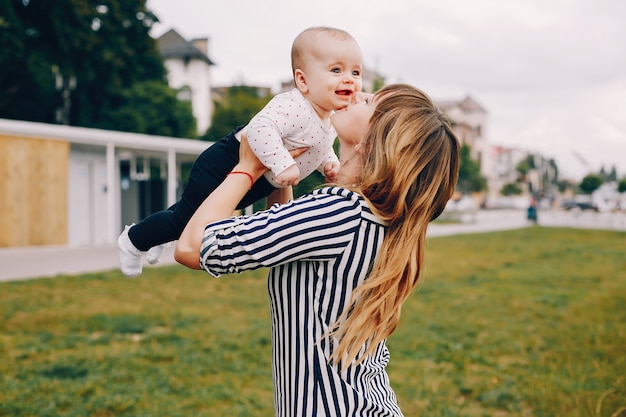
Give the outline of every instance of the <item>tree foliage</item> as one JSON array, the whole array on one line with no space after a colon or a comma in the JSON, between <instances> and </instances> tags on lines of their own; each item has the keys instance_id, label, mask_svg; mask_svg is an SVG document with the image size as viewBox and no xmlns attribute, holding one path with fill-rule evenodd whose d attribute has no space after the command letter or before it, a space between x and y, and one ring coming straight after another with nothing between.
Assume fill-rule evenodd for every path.
<instances>
[{"instance_id":1,"label":"tree foliage","mask_svg":"<svg viewBox=\"0 0 626 417\"><path fill-rule=\"evenodd\" d=\"M176 96L176 91L157 81L136 82L129 88L124 90L118 95L111 97L112 103L118 103L104 113L101 120L94 125L96 127L156 135L193 138L197 137L196 130L196 122L193 116L190 102L179 101Z\"/></svg>"},{"instance_id":2,"label":"tree foliage","mask_svg":"<svg viewBox=\"0 0 626 417\"><path fill-rule=\"evenodd\" d=\"M228 134L237 126L244 125L269 102L271 96L263 94L260 96L258 88L249 86L240 85L227 88L224 97L215 103L211 126L201 138L203 140L212 141L216 141Z\"/></svg>"},{"instance_id":3,"label":"tree foliage","mask_svg":"<svg viewBox=\"0 0 626 417\"><path fill-rule=\"evenodd\" d=\"M558 183L560 174L559 171L558 166L555 160L551 158L551 159L546 160L542 158L545 164L547 164L548 169L543 171L543 180L544 184L554 184Z\"/></svg>"},{"instance_id":4,"label":"tree foliage","mask_svg":"<svg viewBox=\"0 0 626 417\"><path fill-rule=\"evenodd\" d=\"M3 4L0 20L0 38L3 46L0 51L0 117L51 123L55 122L57 110L63 105L63 86L71 102L67 116L68 123L73 125L119 129L118 121L114 116L124 112L125 130L140 131L143 122L141 113L130 114L131 93L142 90L134 85L149 81L167 86L164 66L155 41L148 33L157 18L145 7L146 0L109 0L105 2L93 0L0 0ZM183 107L171 102L167 109L173 113L181 112ZM177 128L169 126L174 135L178 134ZM75 80L75 85L70 86L69 79Z\"/></svg>"},{"instance_id":5,"label":"tree foliage","mask_svg":"<svg viewBox=\"0 0 626 417\"><path fill-rule=\"evenodd\" d=\"M502 188L500 192L503 196L510 196L521 195L523 191L519 184L515 183L506 183Z\"/></svg>"},{"instance_id":6,"label":"tree foliage","mask_svg":"<svg viewBox=\"0 0 626 417\"><path fill-rule=\"evenodd\" d=\"M617 170L615 166L612 166L608 173L604 166L602 166L599 175L603 180L605 182L610 182L617 181Z\"/></svg>"},{"instance_id":7,"label":"tree foliage","mask_svg":"<svg viewBox=\"0 0 626 417\"><path fill-rule=\"evenodd\" d=\"M624 178L618 182L618 188L617 188L619 193L626 193L626 178Z\"/></svg>"},{"instance_id":8,"label":"tree foliage","mask_svg":"<svg viewBox=\"0 0 626 417\"><path fill-rule=\"evenodd\" d=\"M590 194L597 190L603 183L603 180L600 175L596 174L587 174L582 180L579 186L580 190L585 194Z\"/></svg>"},{"instance_id":9,"label":"tree foliage","mask_svg":"<svg viewBox=\"0 0 626 417\"><path fill-rule=\"evenodd\" d=\"M556 185L558 191L562 193L566 192L568 190L574 190L575 186L570 182L567 180L558 180L555 185Z\"/></svg>"},{"instance_id":10,"label":"tree foliage","mask_svg":"<svg viewBox=\"0 0 626 417\"><path fill-rule=\"evenodd\" d=\"M534 168L534 158L530 155L529 155L518 163L516 167L517 172L519 173L521 177L522 177L524 181L529 171Z\"/></svg>"},{"instance_id":11,"label":"tree foliage","mask_svg":"<svg viewBox=\"0 0 626 417\"><path fill-rule=\"evenodd\" d=\"M487 189L487 183L485 178L480 175L480 163L471 157L471 150L468 144L462 144L460 150L460 162L459 175L457 185L458 190L463 193L483 191Z\"/></svg>"}]
</instances>

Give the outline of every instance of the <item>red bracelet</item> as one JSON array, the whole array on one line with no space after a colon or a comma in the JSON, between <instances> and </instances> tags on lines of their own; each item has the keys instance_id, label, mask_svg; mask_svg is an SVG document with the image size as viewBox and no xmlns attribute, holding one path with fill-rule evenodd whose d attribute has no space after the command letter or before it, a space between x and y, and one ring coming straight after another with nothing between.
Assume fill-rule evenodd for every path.
<instances>
[{"instance_id":1,"label":"red bracelet","mask_svg":"<svg viewBox=\"0 0 626 417\"><path fill-rule=\"evenodd\" d=\"M227 175L236 174L242 174L247 176L250 180L251 184L250 188L251 190L254 184L254 180L251 174L247 172L241 171L232 171L227 174Z\"/></svg>"}]
</instances>

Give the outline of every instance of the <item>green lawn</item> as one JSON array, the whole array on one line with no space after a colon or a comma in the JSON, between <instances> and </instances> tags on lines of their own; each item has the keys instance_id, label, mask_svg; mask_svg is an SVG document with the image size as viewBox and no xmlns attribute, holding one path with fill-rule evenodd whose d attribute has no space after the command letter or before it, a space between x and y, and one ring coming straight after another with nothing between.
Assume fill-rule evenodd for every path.
<instances>
[{"instance_id":1,"label":"green lawn","mask_svg":"<svg viewBox=\"0 0 626 417\"><path fill-rule=\"evenodd\" d=\"M626 417L626 233L534 227L516 231L433 238L429 239L426 274L420 290L405 304L400 327L388 342L391 352L390 377L406 416ZM129 280L116 271L71 277L0 283L0 416L273 416L271 372L269 308L263 271L218 279L177 266L147 269L139 279Z\"/></svg>"}]
</instances>

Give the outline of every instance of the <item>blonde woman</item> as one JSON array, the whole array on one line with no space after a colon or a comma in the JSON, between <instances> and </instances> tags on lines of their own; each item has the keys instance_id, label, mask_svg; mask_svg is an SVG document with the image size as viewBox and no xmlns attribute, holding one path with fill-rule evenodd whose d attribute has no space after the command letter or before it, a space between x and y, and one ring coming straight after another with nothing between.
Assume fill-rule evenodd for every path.
<instances>
[{"instance_id":1,"label":"blonde woman","mask_svg":"<svg viewBox=\"0 0 626 417\"><path fill-rule=\"evenodd\" d=\"M240 161L234 170L248 174L231 175L205 200L182 233L175 252L177 261L191 268L202 269L215 276L269 266L268 288L271 303L275 416L403 416L385 370L390 356L384 341L397 327L402 305L415 287L423 270L427 224L440 215L454 190L459 166L459 144L446 120L426 94L411 86L399 84L385 87L374 95L358 94L356 102L333 116L333 124L339 136L341 166L336 185L324 187L298 199L249 216L230 217L236 205L250 187L249 173L256 180L267 170L253 155L243 139Z\"/></svg>"}]
</instances>

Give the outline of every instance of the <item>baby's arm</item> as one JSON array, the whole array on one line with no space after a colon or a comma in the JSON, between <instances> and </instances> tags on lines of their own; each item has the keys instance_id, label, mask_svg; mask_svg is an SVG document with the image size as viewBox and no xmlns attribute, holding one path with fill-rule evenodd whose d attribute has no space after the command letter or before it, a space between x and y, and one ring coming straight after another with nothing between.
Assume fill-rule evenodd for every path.
<instances>
[{"instance_id":1,"label":"baby's arm","mask_svg":"<svg viewBox=\"0 0 626 417\"><path fill-rule=\"evenodd\" d=\"M250 120L247 130L248 142L253 152L267 168L271 170L275 177L295 164L295 160L290 154L284 143L284 139L293 133L294 125L290 120L290 114L289 98L283 94L279 94L272 99L263 109ZM293 170L291 178L293 177Z\"/></svg>"},{"instance_id":2,"label":"baby's arm","mask_svg":"<svg viewBox=\"0 0 626 417\"><path fill-rule=\"evenodd\" d=\"M300 171L297 164L293 164L276 176L276 181L279 185L283 186L296 185L300 182Z\"/></svg>"}]
</instances>

